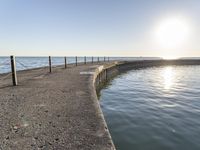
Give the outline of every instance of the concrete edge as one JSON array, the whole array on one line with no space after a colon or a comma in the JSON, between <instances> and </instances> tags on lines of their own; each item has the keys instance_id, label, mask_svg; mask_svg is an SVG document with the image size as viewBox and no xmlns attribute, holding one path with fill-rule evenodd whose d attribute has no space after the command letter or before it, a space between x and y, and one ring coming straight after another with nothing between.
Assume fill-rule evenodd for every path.
<instances>
[{"instance_id":1,"label":"concrete edge","mask_svg":"<svg viewBox=\"0 0 200 150\"><path fill-rule=\"evenodd\" d=\"M115 150L116 150L114 143L113 143L111 135L109 131L101 108L99 102L97 95L96 89L96 85L95 85L98 75L105 70L108 70L113 68L117 69L117 74L120 72L125 72L134 69L141 68L145 68L158 66L173 65L180 65L178 66L185 65L200 65L200 60L174 60L176 61L161 60L151 61L153 60L149 61L135 61L131 62L123 61L116 61L110 65L107 66L105 65L98 66L95 70L91 80L92 80L91 84L92 89L91 89L95 103L97 112L98 112L101 117L105 132L107 132L110 141L107 141L112 143L110 149Z\"/></svg>"},{"instance_id":2,"label":"concrete edge","mask_svg":"<svg viewBox=\"0 0 200 150\"><path fill-rule=\"evenodd\" d=\"M99 101L97 96L96 87L95 83L98 76L104 69L109 69L111 67L116 66L115 63L114 65L107 67L106 67L103 65L98 66L94 71L94 73L91 77L90 82L91 80L90 85L91 83L90 87L92 87L91 90L92 91L91 94L94 101L94 104L96 108L98 114L102 120L101 130L104 130L104 133L106 133L109 139L108 143L111 143L110 147L105 147L108 149L112 150L116 150L115 146L114 144L110 133L106 122L101 108Z\"/></svg>"}]
</instances>

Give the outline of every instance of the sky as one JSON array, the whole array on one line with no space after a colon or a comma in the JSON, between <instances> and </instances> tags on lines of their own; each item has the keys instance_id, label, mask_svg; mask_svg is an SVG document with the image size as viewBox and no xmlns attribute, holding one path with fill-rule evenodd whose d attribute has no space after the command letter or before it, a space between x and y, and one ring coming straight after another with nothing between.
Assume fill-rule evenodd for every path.
<instances>
[{"instance_id":1,"label":"sky","mask_svg":"<svg viewBox=\"0 0 200 150\"><path fill-rule=\"evenodd\" d=\"M181 57L195 57L200 56L200 0L0 0L0 56L14 55L23 56L46 56L50 55L59 56L75 56L73 55L88 56L94 55L105 56L134 56L161 57L164 55L175 55ZM168 47L166 42L163 44L159 43L160 38L166 37L166 31L157 37L157 33L162 23L171 18L182 18L182 24L187 24L189 34L185 35L185 40L181 43L180 47ZM167 28L167 32L174 32L175 29L171 30ZM167 35L169 40L174 35ZM177 40L182 37L178 36Z\"/></svg>"}]
</instances>

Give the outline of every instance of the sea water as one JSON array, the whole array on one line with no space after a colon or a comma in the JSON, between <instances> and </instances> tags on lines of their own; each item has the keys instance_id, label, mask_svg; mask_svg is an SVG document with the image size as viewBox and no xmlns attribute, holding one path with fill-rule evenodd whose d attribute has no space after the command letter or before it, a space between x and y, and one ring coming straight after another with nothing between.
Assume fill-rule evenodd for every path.
<instances>
[{"instance_id":1,"label":"sea water","mask_svg":"<svg viewBox=\"0 0 200 150\"><path fill-rule=\"evenodd\" d=\"M22 70L30 69L35 68L47 66L49 65L49 58L47 57L17 57L15 58L16 62L16 67L17 71ZM8 57L0 57L0 74L3 73L11 72L10 62L10 58ZM152 57L110 57L109 59L110 61L117 60L121 61L124 60L132 60L130 61L137 60L147 60L158 59L160 58ZM64 57L52 57L52 66L61 65L65 64L64 63ZM67 57L67 63L70 64L75 63L76 59L75 57ZM78 57L78 63L84 62L84 57ZM92 57L90 56L85 58L87 62L92 62ZM96 62L98 61L98 57L94 56L96 57L93 57L93 61ZM99 61L104 61L104 57L99 57ZM108 57L105 57L105 60L108 61Z\"/></svg>"},{"instance_id":2,"label":"sea water","mask_svg":"<svg viewBox=\"0 0 200 150\"><path fill-rule=\"evenodd\" d=\"M103 112L110 132L116 148L120 150L200 150L200 66L163 66L161 67L154 67L143 69L133 70L118 76L109 83L100 93L100 99L101 107Z\"/></svg>"}]
</instances>

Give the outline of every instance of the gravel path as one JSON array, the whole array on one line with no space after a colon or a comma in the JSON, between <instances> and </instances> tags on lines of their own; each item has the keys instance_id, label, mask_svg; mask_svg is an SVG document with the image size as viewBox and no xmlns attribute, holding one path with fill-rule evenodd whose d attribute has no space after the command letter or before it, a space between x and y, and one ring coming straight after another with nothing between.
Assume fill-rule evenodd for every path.
<instances>
[{"instance_id":1,"label":"gravel path","mask_svg":"<svg viewBox=\"0 0 200 150\"><path fill-rule=\"evenodd\" d=\"M49 150L53 149L58 150L82 150L80 149L89 150L109 150L114 149L114 147L101 112L94 88L93 81L93 74L79 73L87 71L94 72L98 65L83 65L76 67L70 67L66 69L59 67L53 68L53 73L48 73L48 68L42 68L18 72L18 79L19 85L15 87L11 86L10 78L5 80L0 80L0 149L5 150L35 150L42 149ZM0 79L3 78L1 74Z\"/></svg>"}]
</instances>

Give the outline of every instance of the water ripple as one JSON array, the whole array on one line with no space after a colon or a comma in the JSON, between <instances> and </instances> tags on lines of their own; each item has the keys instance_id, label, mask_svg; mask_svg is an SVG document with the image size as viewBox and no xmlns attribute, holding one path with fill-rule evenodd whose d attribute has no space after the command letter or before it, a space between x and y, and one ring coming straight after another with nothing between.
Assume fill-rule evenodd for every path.
<instances>
[{"instance_id":1,"label":"water ripple","mask_svg":"<svg viewBox=\"0 0 200 150\"><path fill-rule=\"evenodd\" d=\"M143 150L184 150L200 150L200 100L200 66L167 66L165 67L155 67L144 69L130 71L125 74L119 76L111 82L111 85L101 91L101 97L100 97L102 109L104 113L108 126L117 149L124 150L130 150L134 149Z\"/></svg>"}]
</instances>

